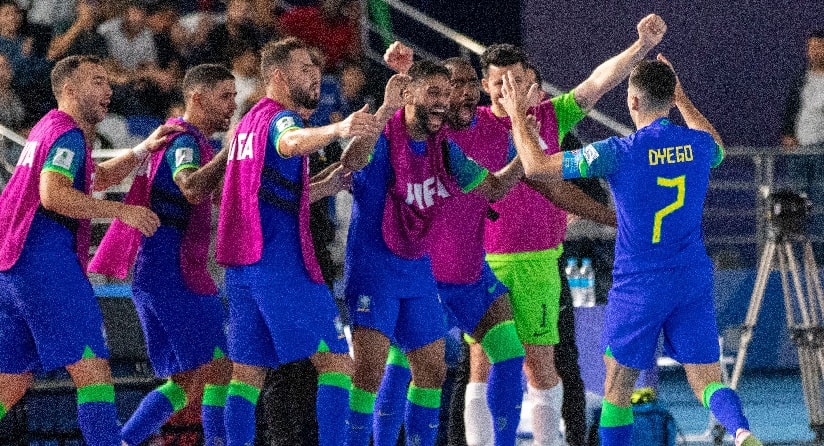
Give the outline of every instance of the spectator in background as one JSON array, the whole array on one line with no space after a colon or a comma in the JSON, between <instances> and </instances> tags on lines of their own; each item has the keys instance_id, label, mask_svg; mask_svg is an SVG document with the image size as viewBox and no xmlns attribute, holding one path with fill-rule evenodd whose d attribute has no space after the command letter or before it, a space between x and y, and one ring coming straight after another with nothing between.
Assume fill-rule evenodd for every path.
<instances>
[{"instance_id":1,"label":"spectator in background","mask_svg":"<svg viewBox=\"0 0 824 446\"><path fill-rule=\"evenodd\" d=\"M26 117L25 110L20 99L11 87L13 73L8 58L4 55L0 53L0 104L3 104L0 108L0 123L14 131L20 131L23 127ZM0 148L6 147L0 143Z\"/></svg>"},{"instance_id":2,"label":"spectator in background","mask_svg":"<svg viewBox=\"0 0 824 446\"><path fill-rule=\"evenodd\" d=\"M92 55L103 59L108 58L109 54L106 40L97 31L101 18L98 4L96 0L79 0L76 5L76 19L66 31L56 36L52 39L47 52L47 58L52 61L58 60L71 55Z\"/></svg>"},{"instance_id":3,"label":"spectator in background","mask_svg":"<svg viewBox=\"0 0 824 446\"><path fill-rule=\"evenodd\" d=\"M362 53L360 34L360 24L361 6L358 0L323 0L319 6L303 6L293 8L281 14L278 20L281 30L285 35L294 36L321 50L325 57L327 70L334 70L345 57L360 57Z\"/></svg>"},{"instance_id":4,"label":"spectator in background","mask_svg":"<svg viewBox=\"0 0 824 446\"><path fill-rule=\"evenodd\" d=\"M157 50L152 32L147 25L146 6L138 0L129 0L120 17L116 17L106 21L99 26L98 31L106 40L110 56L122 67L131 70L136 70L140 65L157 64Z\"/></svg>"},{"instance_id":5,"label":"spectator in background","mask_svg":"<svg viewBox=\"0 0 824 446\"><path fill-rule=\"evenodd\" d=\"M371 109L375 109L376 105L375 97L366 91L367 83L367 79L363 61L360 59L346 59L340 63L339 72L339 78L342 101L341 112L344 116L349 114L360 108L365 104L369 105Z\"/></svg>"},{"instance_id":6,"label":"spectator in background","mask_svg":"<svg viewBox=\"0 0 824 446\"><path fill-rule=\"evenodd\" d=\"M33 53L45 58L51 39L56 35L64 33L72 23L74 18L76 0L16 0L21 8L27 11L27 34L33 37Z\"/></svg>"},{"instance_id":7,"label":"spectator in background","mask_svg":"<svg viewBox=\"0 0 824 446\"><path fill-rule=\"evenodd\" d=\"M235 99L237 108L232 119L233 123L238 122L242 116L249 109L246 105L250 98L254 98L254 103L262 97L262 93L256 93L260 87L259 72L259 46L252 41L240 40L237 44L229 49L229 56L231 63L230 69L235 78L235 82L237 93Z\"/></svg>"},{"instance_id":8,"label":"spectator in background","mask_svg":"<svg viewBox=\"0 0 824 446\"><path fill-rule=\"evenodd\" d=\"M154 42L157 53L157 66L161 69L174 71L177 77L181 77L186 66L186 61L183 54L187 41L187 31L179 24L179 14L177 6L173 0L158 0L149 4L147 8L147 17L146 24L153 34Z\"/></svg>"},{"instance_id":9,"label":"spectator in background","mask_svg":"<svg viewBox=\"0 0 824 446\"><path fill-rule=\"evenodd\" d=\"M11 66L13 74L12 81L12 87L27 107L27 112L34 116L39 116L47 111L54 104L49 85L50 64L33 52L33 39L23 34L23 12L16 3L11 0L0 0L0 54L4 55Z\"/></svg>"},{"instance_id":10,"label":"spectator in background","mask_svg":"<svg viewBox=\"0 0 824 446\"><path fill-rule=\"evenodd\" d=\"M787 153L793 153L798 146L814 145L824 142L824 29L812 32L808 37L806 50L807 66L792 89L787 101L782 126L782 145ZM818 192L810 189L822 188L822 172L824 172L824 156L818 155L788 156L788 172L801 190L811 193Z\"/></svg>"},{"instance_id":11,"label":"spectator in background","mask_svg":"<svg viewBox=\"0 0 824 446\"><path fill-rule=\"evenodd\" d=\"M225 23L215 26L208 34L204 43L197 48L193 49L189 63L192 65L204 63L218 63L229 67L231 63L229 56L232 48L244 45L251 45L255 47L259 47L268 40L275 40L278 36L271 35L265 36L255 21L255 10L251 0L230 0L227 6Z\"/></svg>"}]
</instances>

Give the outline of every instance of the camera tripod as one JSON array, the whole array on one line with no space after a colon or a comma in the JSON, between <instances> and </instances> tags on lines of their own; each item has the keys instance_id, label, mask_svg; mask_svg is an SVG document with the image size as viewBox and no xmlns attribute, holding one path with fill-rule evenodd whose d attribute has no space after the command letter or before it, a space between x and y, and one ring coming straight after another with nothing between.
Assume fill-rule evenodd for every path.
<instances>
[{"instance_id":1,"label":"camera tripod","mask_svg":"<svg viewBox=\"0 0 824 446\"><path fill-rule=\"evenodd\" d=\"M767 242L763 249L758 268L754 286L745 320L740 329L740 337L737 354L729 386L735 390L742 374L749 344L752 339L768 280L777 259L777 268L780 273L786 316L786 324L793 342L797 347L803 392L810 422L817 443L824 441L824 401L822 391L822 380L824 376L824 305L824 295L811 243L804 227L788 229L780 225L771 225ZM798 246L802 251L801 266L794 255Z\"/></svg>"}]
</instances>

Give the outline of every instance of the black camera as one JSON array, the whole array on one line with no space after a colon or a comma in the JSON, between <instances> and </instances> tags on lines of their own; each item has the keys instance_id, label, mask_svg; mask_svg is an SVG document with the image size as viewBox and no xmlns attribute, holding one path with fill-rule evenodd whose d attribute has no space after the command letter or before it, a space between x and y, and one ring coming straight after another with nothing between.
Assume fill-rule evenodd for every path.
<instances>
[{"instance_id":1,"label":"black camera","mask_svg":"<svg viewBox=\"0 0 824 446\"><path fill-rule=\"evenodd\" d=\"M804 193L798 193L788 189L782 189L769 195L767 199L768 203L768 221L773 224L775 229L784 233L801 235L806 233L807 225L812 208L812 204Z\"/></svg>"}]
</instances>

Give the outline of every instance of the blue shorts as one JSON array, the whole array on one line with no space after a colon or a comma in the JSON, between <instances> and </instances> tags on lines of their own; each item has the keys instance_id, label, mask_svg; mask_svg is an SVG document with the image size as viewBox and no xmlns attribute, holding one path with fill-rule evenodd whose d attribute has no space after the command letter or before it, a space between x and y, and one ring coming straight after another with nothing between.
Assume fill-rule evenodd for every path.
<instances>
[{"instance_id":1,"label":"blue shorts","mask_svg":"<svg viewBox=\"0 0 824 446\"><path fill-rule=\"evenodd\" d=\"M144 331L148 354L156 375L162 377L195 369L211 361L216 347L226 352L225 326L226 310L218 295L197 295L186 287L181 272L179 258L182 231L174 228L161 227L151 238L144 238L136 261L133 286L133 300Z\"/></svg>"},{"instance_id":2,"label":"blue shorts","mask_svg":"<svg viewBox=\"0 0 824 446\"><path fill-rule=\"evenodd\" d=\"M614 277L613 286L608 296L602 339L604 352L608 346L618 364L637 369L648 369L654 365L659 336L663 330L665 351L674 359L685 364L710 364L718 361L720 354L713 296L713 270L711 266L686 270L682 268L645 273L628 274Z\"/></svg>"},{"instance_id":3,"label":"blue shorts","mask_svg":"<svg viewBox=\"0 0 824 446\"><path fill-rule=\"evenodd\" d=\"M476 282L468 284L454 284L438 282L438 288L441 299L458 327L466 333L472 334L477 325L493 303L501 296L508 292L508 288L498 280L488 264L484 261L481 275Z\"/></svg>"},{"instance_id":4,"label":"blue shorts","mask_svg":"<svg viewBox=\"0 0 824 446\"><path fill-rule=\"evenodd\" d=\"M402 299L378 295L372 296L361 294L346 293L346 301L352 326L373 329L383 334L406 353L416 350L444 337L446 333L446 319L443 306L436 294L430 294L426 296Z\"/></svg>"},{"instance_id":5,"label":"blue shorts","mask_svg":"<svg viewBox=\"0 0 824 446\"><path fill-rule=\"evenodd\" d=\"M235 362L257 366L272 367L307 358L318 352L323 343L333 353L348 353L348 347L339 314L330 291L325 284L317 284L310 280L302 264L297 265L290 271L276 271L265 267L262 261L252 265L226 268L226 283L229 302L229 318L228 335L229 357ZM290 274L292 278L286 278L284 274Z\"/></svg>"},{"instance_id":6,"label":"blue shorts","mask_svg":"<svg viewBox=\"0 0 824 446\"><path fill-rule=\"evenodd\" d=\"M102 315L92 288L79 263L74 246L74 237L65 227L38 214L33 222L22 253L16 264L8 270L0 273L0 373L18 373L47 371L73 364L82 359L87 346L96 357L109 358L109 353L104 340Z\"/></svg>"}]
</instances>

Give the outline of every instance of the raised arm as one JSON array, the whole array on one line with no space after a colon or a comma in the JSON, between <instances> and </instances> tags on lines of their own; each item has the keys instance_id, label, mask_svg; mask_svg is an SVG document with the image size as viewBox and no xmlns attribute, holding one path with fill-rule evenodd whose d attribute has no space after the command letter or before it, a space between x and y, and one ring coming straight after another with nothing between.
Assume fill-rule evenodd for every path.
<instances>
[{"instance_id":1,"label":"raised arm","mask_svg":"<svg viewBox=\"0 0 824 446\"><path fill-rule=\"evenodd\" d=\"M344 138L368 136L380 132L383 128L376 117L368 112L368 105L364 105L364 107L350 115L342 121L320 127L294 129L282 134L278 147L279 152L285 157L299 156L311 154L326 146L338 138Z\"/></svg>"},{"instance_id":2,"label":"raised arm","mask_svg":"<svg viewBox=\"0 0 824 446\"><path fill-rule=\"evenodd\" d=\"M674 101L686 124L689 128L699 130L705 131L710 134L718 145L723 147L723 142L719 134L714 127L697 108L687 96L678 77L676 75L676 85L674 93ZM670 61L659 53L657 59L665 63L674 69Z\"/></svg>"},{"instance_id":3,"label":"raised arm","mask_svg":"<svg viewBox=\"0 0 824 446\"><path fill-rule=\"evenodd\" d=\"M121 182L139 165L148 157L149 153L159 149L166 140L169 133L183 130L180 126L170 125L162 125L156 129L142 142L137 146L123 155L110 159L95 166L95 172L94 191L102 191Z\"/></svg>"},{"instance_id":4,"label":"raised arm","mask_svg":"<svg viewBox=\"0 0 824 446\"><path fill-rule=\"evenodd\" d=\"M637 26L638 38L632 45L619 54L605 61L594 70L589 77L574 89L574 97L580 107L585 110L590 110L602 96L626 79L634 65L645 57L647 53L661 41L668 27L662 18L654 14L649 14L640 21Z\"/></svg>"},{"instance_id":5,"label":"raised arm","mask_svg":"<svg viewBox=\"0 0 824 446\"><path fill-rule=\"evenodd\" d=\"M522 163L525 176L530 179L543 180L558 179L562 177L562 162L563 156L560 152L552 155L546 155L534 123L527 118L526 112L529 104L534 102L534 98L540 94L540 87L536 84L531 85L527 92L518 87L510 73L506 73L503 77L503 85L501 91L500 103L510 117L512 125L512 135L514 144Z\"/></svg>"},{"instance_id":6,"label":"raised arm","mask_svg":"<svg viewBox=\"0 0 824 446\"><path fill-rule=\"evenodd\" d=\"M380 129L379 131L372 134L361 136L357 136L352 139L341 155L341 163L348 171L358 171L367 165L375 145L380 137L381 132L389 120L403 105L402 93L404 89L409 82L409 77L401 74L396 74L391 77L387 83L385 90L383 103L374 116Z\"/></svg>"}]
</instances>

